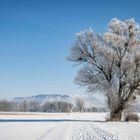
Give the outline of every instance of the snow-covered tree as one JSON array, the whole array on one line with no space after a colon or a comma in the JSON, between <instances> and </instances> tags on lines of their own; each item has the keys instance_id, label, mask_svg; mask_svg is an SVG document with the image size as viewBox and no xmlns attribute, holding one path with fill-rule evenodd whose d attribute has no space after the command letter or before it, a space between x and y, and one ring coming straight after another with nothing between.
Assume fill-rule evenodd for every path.
<instances>
[{"instance_id":1,"label":"snow-covered tree","mask_svg":"<svg viewBox=\"0 0 140 140\"><path fill-rule=\"evenodd\" d=\"M12 105L10 101L4 100L0 100L0 111L11 111L12 109Z\"/></svg>"},{"instance_id":2,"label":"snow-covered tree","mask_svg":"<svg viewBox=\"0 0 140 140\"><path fill-rule=\"evenodd\" d=\"M20 105L20 111L23 112L28 112L29 110L29 102L27 100L23 100L20 104L19 107Z\"/></svg>"},{"instance_id":3,"label":"snow-covered tree","mask_svg":"<svg viewBox=\"0 0 140 140\"><path fill-rule=\"evenodd\" d=\"M83 99L79 97L77 97L76 102L76 111L82 112L85 105L84 99Z\"/></svg>"},{"instance_id":4,"label":"snow-covered tree","mask_svg":"<svg viewBox=\"0 0 140 140\"><path fill-rule=\"evenodd\" d=\"M138 23L135 22L134 19L130 19L123 21L115 18L110 21L108 31L102 35L97 35L93 33L92 29L86 30L81 32L77 34L77 38L74 44L71 49L71 54L68 59L82 65L75 80L77 84L87 87L88 91L91 92L100 91L104 91L105 95L106 95L107 99L108 106L110 110L110 117L112 121L120 121L122 112L124 109L128 108L131 103L136 99L136 94L137 96L140 89L140 29Z\"/></svg>"},{"instance_id":5,"label":"snow-covered tree","mask_svg":"<svg viewBox=\"0 0 140 140\"><path fill-rule=\"evenodd\" d=\"M39 102L34 101L30 101L29 103L28 101L29 111L33 112L37 112L41 111L41 106Z\"/></svg>"}]
</instances>

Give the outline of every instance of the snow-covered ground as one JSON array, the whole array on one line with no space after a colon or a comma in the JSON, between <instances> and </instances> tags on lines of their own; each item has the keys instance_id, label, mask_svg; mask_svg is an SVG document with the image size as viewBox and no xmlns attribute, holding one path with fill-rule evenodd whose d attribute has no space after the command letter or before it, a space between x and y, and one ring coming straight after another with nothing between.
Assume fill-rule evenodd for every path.
<instances>
[{"instance_id":1,"label":"snow-covered ground","mask_svg":"<svg viewBox=\"0 0 140 140\"><path fill-rule=\"evenodd\" d=\"M140 140L140 122L136 123L137 122L105 122L106 113L5 113L0 113L0 140Z\"/></svg>"}]
</instances>

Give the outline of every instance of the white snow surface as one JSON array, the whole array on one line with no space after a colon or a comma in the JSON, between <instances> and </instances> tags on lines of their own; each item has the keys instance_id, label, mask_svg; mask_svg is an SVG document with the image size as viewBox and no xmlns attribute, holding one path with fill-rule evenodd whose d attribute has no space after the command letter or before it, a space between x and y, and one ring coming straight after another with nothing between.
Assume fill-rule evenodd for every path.
<instances>
[{"instance_id":1,"label":"white snow surface","mask_svg":"<svg viewBox=\"0 0 140 140\"><path fill-rule=\"evenodd\" d=\"M107 113L20 113L14 112L16 113L8 112L10 113L0 112L0 140L140 140L140 122L106 122L105 119Z\"/></svg>"}]
</instances>

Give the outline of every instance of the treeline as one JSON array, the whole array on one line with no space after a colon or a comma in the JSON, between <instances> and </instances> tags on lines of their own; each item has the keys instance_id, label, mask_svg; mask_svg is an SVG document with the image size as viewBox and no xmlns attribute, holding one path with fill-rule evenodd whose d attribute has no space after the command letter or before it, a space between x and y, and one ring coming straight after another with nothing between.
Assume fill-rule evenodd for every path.
<instances>
[{"instance_id":1,"label":"treeline","mask_svg":"<svg viewBox=\"0 0 140 140\"><path fill-rule=\"evenodd\" d=\"M94 106L88 107L86 107L84 101L80 99L77 99L75 104L69 103L70 102L60 101L56 101L50 102L48 101L41 104L41 103L34 101L29 101L25 100L20 102L16 102L7 100L0 100L0 111L8 111L6 112L10 111L25 112L104 112L106 111L105 108L98 108Z\"/></svg>"}]
</instances>

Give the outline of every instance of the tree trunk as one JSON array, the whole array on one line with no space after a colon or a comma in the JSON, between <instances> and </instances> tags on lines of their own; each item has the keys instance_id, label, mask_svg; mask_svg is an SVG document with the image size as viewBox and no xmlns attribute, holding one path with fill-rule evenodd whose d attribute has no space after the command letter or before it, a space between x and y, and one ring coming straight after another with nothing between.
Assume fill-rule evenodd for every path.
<instances>
[{"instance_id":1,"label":"tree trunk","mask_svg":"<svg viewBox=\"0 0 140 140\"><path fill-rule=\"evenodd\" d=\"M122 110L120 109L118 109L110 113L110 121L121 121Z\"/></svg>"}]
</instances>

